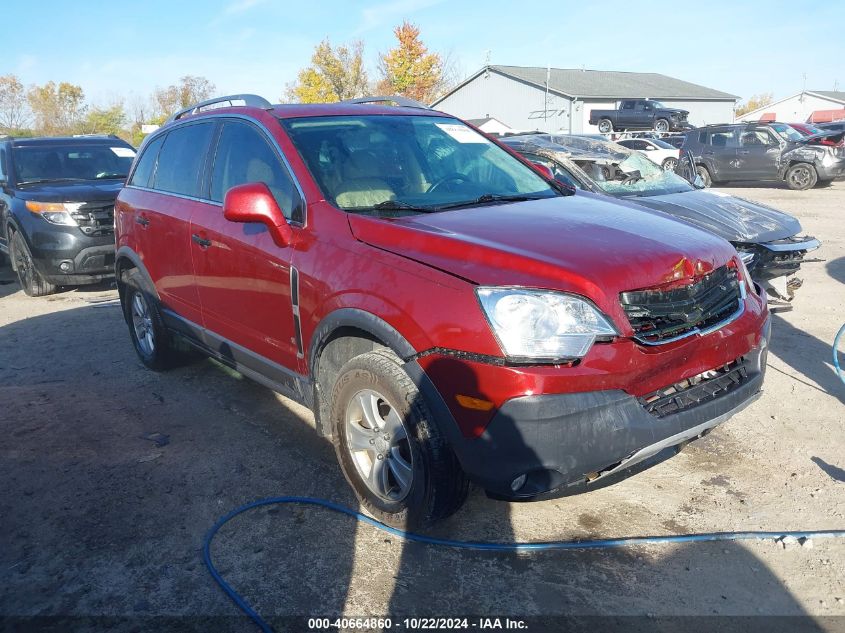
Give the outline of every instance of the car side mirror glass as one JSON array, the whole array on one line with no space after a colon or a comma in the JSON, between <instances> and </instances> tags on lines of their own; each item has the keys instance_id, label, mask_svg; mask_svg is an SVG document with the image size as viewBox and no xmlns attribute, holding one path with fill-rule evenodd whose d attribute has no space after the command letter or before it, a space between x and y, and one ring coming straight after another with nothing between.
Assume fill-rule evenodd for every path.
<instances>
[{"instance_id":1,"label":"car side mirror glass","mask_svg":"<svg viewBox=\"0 0 845 633\"><path fill-rule=\"evenodd\" d=\"M291 243L293 236L293 232L278 204L266 184L261 182L243 184L233 187L227 191L224 198L223 209L224 216L228 221L242 223L261 222L267 227L276 245L284 247Z\"/></svg>"},{"instance_id":2,"label":"car side mirror glass","mask_svg":"<svg viewBox=\"0 0 845 633\"><path fill-rule=\"evenodd\" d=\"M704 189L706 185L704 180L701 176L697 174L694 178L692 183L693 185L696 189Z\"/></svg>"}]
</instances>

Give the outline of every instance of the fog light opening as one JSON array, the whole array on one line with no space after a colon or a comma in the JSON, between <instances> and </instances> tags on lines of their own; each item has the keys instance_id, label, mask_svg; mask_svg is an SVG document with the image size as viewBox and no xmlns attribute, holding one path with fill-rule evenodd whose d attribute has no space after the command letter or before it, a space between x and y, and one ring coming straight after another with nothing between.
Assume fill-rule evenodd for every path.
<instances>
[{"instance_id":1,"label":"fog light opening","mask_svg":"<svg viewBox=\"0 0 845 633\"><path fill-rule=\"evenodd\" d=\"M511 488L513 492L517 492L525 485L527 478L527 474L522 474L517 477L513 480L511 484Z\"/></svg>"},{"instance_id":2,"label":"fog light opening","mask_svg":"<svg viewBox=\"0 0 845 633\"><path fill-rule=\"evenodd\" d=\"M65 273L69 272L73 270L73 263L69 261L64 261L59 264L59 265L60 270Z\"/></svg>"}]
</instances>

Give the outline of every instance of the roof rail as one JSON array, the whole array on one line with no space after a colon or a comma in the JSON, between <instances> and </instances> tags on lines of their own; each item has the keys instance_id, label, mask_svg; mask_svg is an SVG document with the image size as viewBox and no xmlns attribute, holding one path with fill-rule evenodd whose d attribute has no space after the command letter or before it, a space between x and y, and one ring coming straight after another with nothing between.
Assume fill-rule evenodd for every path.
<instances>
[{"instance_id":1,"label":"roof rail","mask_svg":"<svg viewBox=\"0 0 845 633\"><path fill-rule=\"evenodd\" d=\"M262 97L251 94L238 94L218 97L203 101L178 111L172 115L166 120L164 125L174 122L187 115L197 113L212 106L219 104L227 103L231 106L239 105L234 102L243 102L245 106L269 109L273 107L272 104Z\"/></svg>"},{"instance_id":2,"label":"roof rail","mask_svg":"<svg viewBox=\"0 0 845 633\"><path fill-rule=\"evenodd\" d=\"M340 103L355 104L384 103L394 103L398 106L403 107L408 107L424 109L431 109L430 107L409 98L401 96L370 96L344 100Z\"/></svg>"}]
</instances>

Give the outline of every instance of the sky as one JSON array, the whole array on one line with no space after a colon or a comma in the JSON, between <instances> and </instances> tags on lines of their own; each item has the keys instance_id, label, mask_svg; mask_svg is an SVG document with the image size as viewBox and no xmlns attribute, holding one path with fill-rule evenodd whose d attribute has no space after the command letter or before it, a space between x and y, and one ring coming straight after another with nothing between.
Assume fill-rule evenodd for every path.
<instances>
[{"instance_id":1,"label":"sky","mask_svg":"<svg viewBox=\"0 0 845 633\"><path fill-rule=\"evenodd\" d=\"M803 90L845 90L845 2L780 2L750 0L743 2L658 3L610 0L542 2L403 0L285 2L280 0L207 0L203 2L83 0L73 3L57 0L5 0L5 33L0 75L15 73L25 85L64 81L81 85L89 102L98 105L147 97L156 88L176 83L181 75L204 75L216 85L218 94L256 93L276 103L299 69L308 65L315 45L327 36L334 44L363 39L370 76L376 77L378 56L396 43L391 29L406 18L420 27L422 40L434 51L449 56L461 79L475 72L489 59L491 64L647 72L657 72L747 98L758 93L773 93L777 99Z\"/></svg>"}]
</instances>

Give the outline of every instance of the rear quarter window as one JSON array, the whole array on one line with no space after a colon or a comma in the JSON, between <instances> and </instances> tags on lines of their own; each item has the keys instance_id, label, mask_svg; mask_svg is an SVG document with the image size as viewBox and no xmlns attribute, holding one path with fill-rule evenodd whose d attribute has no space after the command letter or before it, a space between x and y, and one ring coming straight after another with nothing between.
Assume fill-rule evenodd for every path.
<instances>
[{"instance_id":1,"label":"rear quarter window","mask_svg":"<svg viewBox=\"0 0 845 633\"><path fill-rule=\"evenodd\" d=\"M149 187L155 169L156 163L160 149L164 140L165 134L149 142L140 157L130 180L128 184L140 187Z\"/></svg>"},{"instance_id":2,"label":"rear quarter window","mask_svg":"<svg viewBox=\"0 0 845 633\"><path fill-rule=\"evenodd\" d=\"M214 128L214 122L203 122L174 129L168 133L159 153L157 167L155 171L153 188L165 192L200 198L200 177Z\"/></svg>"}]
</instances>

